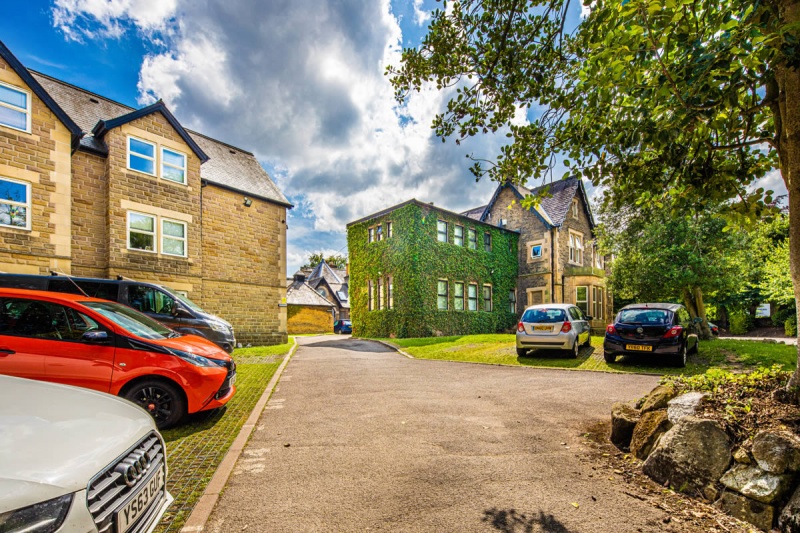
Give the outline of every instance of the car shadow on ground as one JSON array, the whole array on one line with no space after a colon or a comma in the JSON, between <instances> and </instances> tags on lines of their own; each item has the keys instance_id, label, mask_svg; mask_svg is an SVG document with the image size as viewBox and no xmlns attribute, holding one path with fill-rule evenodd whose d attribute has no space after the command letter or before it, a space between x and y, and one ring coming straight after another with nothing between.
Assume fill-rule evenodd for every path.
<instances>
[{"instance_id":1,"label":"car shadow on ground","mask_svg":"<svg viewBox=\"0 0 800 533\"><path fill-rule=\"evenodd\" d=\"M577 358L573 357L571 351L548 349L541 349L530 351L523 357L517 357L518 364L525 366L530 366L568 368L576 368L582 366L596 351L594 347L588 346L580 347L579 355Z\"/></svg>"},{"instance_id":2,"label":"car shadow on ground","mask_svg":"<svg viewBox=\"0 0 800 533\"><path fill-rule=\"evenodd\" d=\"M328 348L352 351L361 352L383 353L396 351L380 343L375 341L353 338L347 335L329 339L306 343L301 343L300 347Z\"/></svg>"},{"instance_id":3,"label":"car shadow on ground","mask_svg":"<svg viewBox=\"0 0 800 533\"><path fill-rule=\"evenodd\" d=\"M536 514L529 516L526 514L519 513L514 509L501 509L493 508L488 510L484 511L483 521L488 523L495 530L505 533L530 532L537 530L549 533L572 533L574 530L569 529L551 514L547 514L541 510Z\"/></svg>"}]
</instances>

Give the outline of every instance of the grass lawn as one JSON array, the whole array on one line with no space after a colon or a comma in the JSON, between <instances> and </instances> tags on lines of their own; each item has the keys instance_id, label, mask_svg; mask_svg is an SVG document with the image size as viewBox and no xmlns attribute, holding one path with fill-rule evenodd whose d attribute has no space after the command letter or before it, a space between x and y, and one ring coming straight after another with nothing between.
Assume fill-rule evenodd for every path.
<instances>
[{"instance_id":1,"label":"grass lawn","mask_svg":"<svg viewBox=\"0 0 800 533\"><path fill-rule=\"evenodd\" d=\"M167 486L175 500L168 510L156 531L160 533L180 531L220 463L284 358L293 346L291 342L283 345L237 349L232 354L237 364L236 394L224 408L215 411L193 415L182 425L162 432L166 443L169 472Z\"/></svg>"},{"instance_id":2,"label":"grass lawn","mask_svg":"<svg viewBox=\"0 0 800 533\"><path fill-rule=\"evenodd\" d=\"M788 370L794 369L797 357L796 346L741 340L715 340L701 342L698 354L690 355L687 366L683 368L664 366L663 362L656 359L649 361L644 357L632 357L618 358L614 364L608 364L603 360L602 350L603 336L592 336L591 347L582 348L579 358L575 359L555 351L541 350L530 352L524 357L517 357L515 350L515 336L511 334L492 334L486 335L401 339L383 339L417 358L522 366L546 367L601 371L667 374L701 374L711 367L742 371L761 366L767 367L780 363Z\"/></svg>"}]
</instances>

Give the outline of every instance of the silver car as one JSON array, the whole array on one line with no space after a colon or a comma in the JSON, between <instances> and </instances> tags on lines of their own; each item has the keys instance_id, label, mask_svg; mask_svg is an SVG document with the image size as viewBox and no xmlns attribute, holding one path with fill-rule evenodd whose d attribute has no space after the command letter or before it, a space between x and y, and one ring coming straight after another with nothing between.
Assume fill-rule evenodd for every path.
<instances>
[{"instance_id":1,"label":"silver car","mask_svg":"<svg viewBox=\"0 0 800 533\"><path fill-rule=\"evenodd\" d=\"M538 349L555 349L568 351L570 355L577 358L579 354L580 346L587 346L590 342L590 321L592 317L584 314L576 305L555 303L553 304L539 304L528 307L523 314L518 324L516 336L516 347L517 355L521 357L526 355L529 350Z\"/></svg>"},{"instance_id":2,"label":"silver car","mask_svg":"<svg viewBox=\"0 0 800 533\"><path fill-rule=\"evenodd\" d=\"M164 444L149 414L130 402L110 395L79 388L0 375L0 532L58 532L149 533L154 529L172 501L165 484L167 473Z\"/></svg>"}]
</instances>

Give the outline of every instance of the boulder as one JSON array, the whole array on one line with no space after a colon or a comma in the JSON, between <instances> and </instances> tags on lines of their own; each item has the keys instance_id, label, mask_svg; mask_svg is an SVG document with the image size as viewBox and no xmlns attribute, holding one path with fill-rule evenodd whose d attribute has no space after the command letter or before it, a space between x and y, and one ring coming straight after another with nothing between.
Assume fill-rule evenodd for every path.
<instances>
[{"instance_id":1,"label":"boulder","mask_svg":"<svg viewBox=\"0 0 800 533\"><path fill-rule=\"evenodd\" d=\"M726 491L715 505L728 514L735 517L748 522L763 530L768 531L772 528L776 510L773 506L759 502L733 492Z\"/></svg>"},{"instance_id":2,"label":"boulder","mask_svg":"<svg viewBox=\"0 0 800 533\"><path fill-rule=\"evenodd\" d=\"M666 408L669 401L677 395L677 391L672 383L668 383L663 385L659 385L650 392L641 407L641 412L643 413Z\"/></svg>"},{"instance_id":3,"label":"boulder","mask_svg":"<svg viewBox=\"0 0 800 533\"><path fill-rule=\"evenodd\" d=\"M634 429L630 443L630 450L633 455L641 460L645 460L656 446L661 436L672 427L672 423L668 419L666 410L659 410L644 413Z\"/></svg>"},{"instance_id":4,"label":"boulder","mask_svg":"<svg viewBox=\"0 0 800 533\"><path fill-rule=\"evenodd\" d=\"M792 475L779 475L766 472L758 467L738 464L734 464L732 468L721 477L720 482L728 488L752 499L763 503L772 504L783 498L790 487Z\"/></svg>"},{"instance_id":5,"label":"boulder","mask_svg":"<svg viewBox=\"0 0 800 533\"><path fill-rule=\"evenodd\" d=\"M741 464L749 465L753 463L752 459L746 449L741 446L734 451L733 456L734 461Z\"/></svg>"},{"instance_id":6,"label":"boulder","mask_svg":"<svg viewBox=\"0 0 800 533\"><path fill-rule=\"evenodd\" d=\"M800 487L798 487L793 494L779 516L778 525L781 532L786 533L800 533Z\"/></svg>"},{"instance_id":7,"label":"boulder","mask_svg":"<svg viewBox=\"0 0 800 533\"><path fill-rule=\"evenodd\" d=\"M626 403L618 402L612 405L612 424L610 440L616 446L621 449L628 448L632 437L633 431L640 417L640 413L635 409Z\"/></svg>"},{"instance_id":8,"label":"boulder","mask_svg":"<svg viewBox=\"0 0 800 533\"><path fill-rule=\"evenodd\" d=\"M786 431L774 430L767 430L757 433L753 440L752 451L753 456L759 467L768 472L776 474L781 474L787 471L794 472L800 470L800 438Z\"/></svg>"},{"instance_id":9,"label":"boulder","mask_svg":"<svg viewBox=\"0 0 800 533\"><path fill-rule=\"evenodd\" d=\"M668 402L667 412L670 423L674 424L683 417L697 414L700 406L707 394L698 392L690 392L674 398Z\"/></svg>"},{"instance_id":10,"label":"boulder","mask_svg":"<svg viewBox=\"0 0 800 533\"><path fill-rule=\"evenodd\" d=\"M644 473L661 484L667 484L676 490L700 493L706 485L717 482L727 469L731 461L731 445L727 435L716 421L690 416L685 416L662 436L657 446L649 455L643 466Z\"/></svg>"}]
</instances>

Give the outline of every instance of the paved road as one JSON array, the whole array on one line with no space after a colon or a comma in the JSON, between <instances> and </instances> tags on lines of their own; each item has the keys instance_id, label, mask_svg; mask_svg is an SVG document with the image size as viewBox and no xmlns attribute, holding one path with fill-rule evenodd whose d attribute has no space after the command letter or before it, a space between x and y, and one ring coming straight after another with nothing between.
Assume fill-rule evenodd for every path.
<instances>
[{"instance_id":1,"label":"paved road","mask_svg":"<svg viewBox=\"0 0 800 533\"><path fill-rule=\"evenodd\" d=\"M595 470L584 454L581 435L590 422L608 418L612 402L637 398L656 386L656 377L465 364L408 359L374 342L329 336L298 338L301 345L286 370L204 531L220 533L237 532L376 531L467 532L477 531L616 532L660 531L662 511L622 493L625 487L610 481L606 469Z\"/></svg>"}]
</instances>

